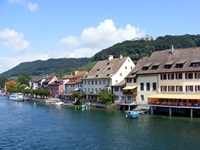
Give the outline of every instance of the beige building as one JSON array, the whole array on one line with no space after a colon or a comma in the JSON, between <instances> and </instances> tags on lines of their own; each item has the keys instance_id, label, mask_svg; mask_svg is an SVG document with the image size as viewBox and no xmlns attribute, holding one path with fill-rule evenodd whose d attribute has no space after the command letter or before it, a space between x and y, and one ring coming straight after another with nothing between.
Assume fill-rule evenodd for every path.
<instances>
[{"instance_id":1,"label":"beige building","mask_svg":"<svg viewBox=\"0 0 200 150\"><path fill-rule=\"evenodd\" d=\"M176 105L188 105L196 106L200 100L200 47L194 48L176 49L172 48L167 50L153 52L150 57L146 57L142 59L138 62L133 70L126 78L126 86L124 89L124 93L125 97L130 96L132 101L136 101L138 103L145 103L170 104L176 103ZM129 91L129 93L125 92Z\"/></svg>"},{"instance_id":2,"label":"beige building","mask_svg":"<svg viewBox=\"0 0 200 150\"><path fill-rule=\"evenodd\" d=\"M109 60L98 61L96 64L88 74L83 79L83 92L87 93L86 94L86 100L94 101L98 101L99 99L98 94L103 90L111 92L111 87L118 84L124 80L124 79L130 72L134 67L135 66L133 62L130 58L131 57L124 57L120 56L119 58L113 58L113 56L111 54L108 59ZM118 97L121 99L121 96Z\"/></svg>"}]
</instances>

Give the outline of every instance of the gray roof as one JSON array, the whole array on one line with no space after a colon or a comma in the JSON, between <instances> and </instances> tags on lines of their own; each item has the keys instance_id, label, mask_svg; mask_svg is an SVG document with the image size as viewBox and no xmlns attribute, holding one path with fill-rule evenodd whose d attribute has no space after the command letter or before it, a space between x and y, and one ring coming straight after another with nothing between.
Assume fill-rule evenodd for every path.
<instances>
[{"instance_id":1,"label":"gray roof","mask_svg":"<svg viewBox=\"0 0 200 150\"><path fill-rule=\"evenodd\" d=\"M152 74L157 73L184 72L196 71L200 71L200 66L192 67L191 64L195 62L196 63L200 63L200 47L196 47L194 48L190 48L174 49L174 52L169 49L166 50L153 52L150 57L146 58L140 61L146 61L142 63L139 61L136 65L134 69L135 71L135 68L139 68L137 74ZM182 64L182 67L180 68L177 67L177 64ZM156 69L152 69L153 66L158 66L158 68ZM166 69L166 65L169 65L170 67ZM146 67L145 69L141 69L144 67Z\"/></svg>"},{"instance_id":2,"label":"gray roof","mask_svg":"<svg viewBox=\"0 0 200 150\"><path fill-rule=\"evenodd\" d=\"M114 75L116 74L116 73L121 67L127 59L129 57L122 57L121 59L117 58L111 59L109 62L108 60L98 61L94 67L92 69L85 77L84 79L96 79L100 78L98 79L105 78L110 78Z\"/></svg>"},{"instance_id":3,"label":"gray roof","mask_svg":"<svg viewBox=\"0 0 200 150\"><path fill-rule=\"evenodd\" d=\"M170 48L166 50L153 52L150 57L145 57L139 60L137 64L136 64L134 68L129 74L126 78L135 78L137 74L147 74L166 73L181 72L200 71L200 66L196 67L192 67L191 64L192 63L200 63L200 47L196 47L194 48L190 48L174 49L174 50L173 54ZM176 66L177 64L181 64L184 65L180 68L177 68ZM165 66L166 65L171 65L171 67L170 69L166 69ZM154 66L158 66L158 68L154 70L151 68ZM143 70L143 67L146 67L147 70Z\"/></svg>"}]
</instances>

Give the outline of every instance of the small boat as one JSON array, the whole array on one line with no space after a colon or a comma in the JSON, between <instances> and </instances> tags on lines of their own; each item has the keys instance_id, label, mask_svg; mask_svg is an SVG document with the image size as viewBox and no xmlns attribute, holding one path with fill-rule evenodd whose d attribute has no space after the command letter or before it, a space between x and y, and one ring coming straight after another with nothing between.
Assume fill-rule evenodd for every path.
<instances>
[{"instance_id":1,"label":"small boat","mask_svg":"<svg viewBox=\"0 0 200 150\"><path fill-rule=\"evenodd\" d=\"M53 105L63 105L63 102L59 102L61 101L57 102Z\"/></svg>"},{"instance_id":2,"label":"small boat","mask_svg":"<svg viewBox=\"0 0 200 150\"><path fill-rule=\"evenodd\" d=\"M137 118L139 115L140 114L138 110L133 110L131 111L125 111L126 115L126 117L135 118Z\"/></svg>"},{"instance_id":3,"label":"small boat","mask_svg":"<svg viewBox=\"0 0 200 150\"><path fill-rule=\"evenodd\" d=\"M82 104L81 107L83 109L87 109L87 105L86 104Z\"/></svg>"},{"instance_id":4,"label":"small boat","mask_svg":"<svg viewBox=\"0 0 200 150\"><path fill-rule=\"evenodd\" d=\"M19 101L23 101L24 99L24 97L22 93L14 93L10 95L9 94L9 99L12 100Z\"/></svg>"}]
</instances>

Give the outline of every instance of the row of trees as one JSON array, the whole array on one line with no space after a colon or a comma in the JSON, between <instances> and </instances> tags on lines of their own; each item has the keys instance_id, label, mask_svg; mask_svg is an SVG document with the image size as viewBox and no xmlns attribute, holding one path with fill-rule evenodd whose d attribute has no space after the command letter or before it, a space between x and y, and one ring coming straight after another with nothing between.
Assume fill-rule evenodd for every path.
<instances>
[{"instance_id":1,"label":"row of trees","mask_svg":"<svg viewBox=\"0 0 200 150\"><path fill-rule=\"evenodd\" d=\"M99 98L100 102L102 102L108 104L108 105L114 103L115 97L115 95L114 94L107 91L101 91L99 94ZM84 92L80 93L81 92L73 92L72 96L74 100L75 98L76 102L75 104L77 105L81 105L79 104L85 103L85 96L86 96Z\"/></svg>"}]
</instances>

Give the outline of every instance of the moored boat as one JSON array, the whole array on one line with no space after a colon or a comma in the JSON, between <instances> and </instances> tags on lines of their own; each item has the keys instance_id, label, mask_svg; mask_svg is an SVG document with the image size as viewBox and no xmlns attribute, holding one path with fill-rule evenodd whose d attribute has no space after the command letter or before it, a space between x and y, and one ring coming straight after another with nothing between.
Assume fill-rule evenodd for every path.
<instances>
[{"instance_id":1,"label":"moored boat","mask_svg":"<svg viewBox=\"0 0 200 150\"><path fill-rule=\"evenodd\" d=\"M57 102L53 105L63 105L63 102L59 102L61 101Z\"/></svg>"},{"instance_id":2,"label":"moored boat","mask_svg":"<svg viewBox=\"0 0 200 150\"><path fill-rule=\"evenodd\" d=\"M137 118L139 115L140 114L138 110L133 110L131 111L125 111L126 115L126 117L135 118Z\"/></svg>"},{"instance_id":3,"label":"moored boat","mask_svg":"<svg viewBox=\"0 0 200 150\"><path fill-rule=\"evenodd\" d=\"M10 95L9 94L9 99L12 100L19 101L23 101L24 99L24 97L22 93L14 93Z\"/></svg>"}]
</instances>

